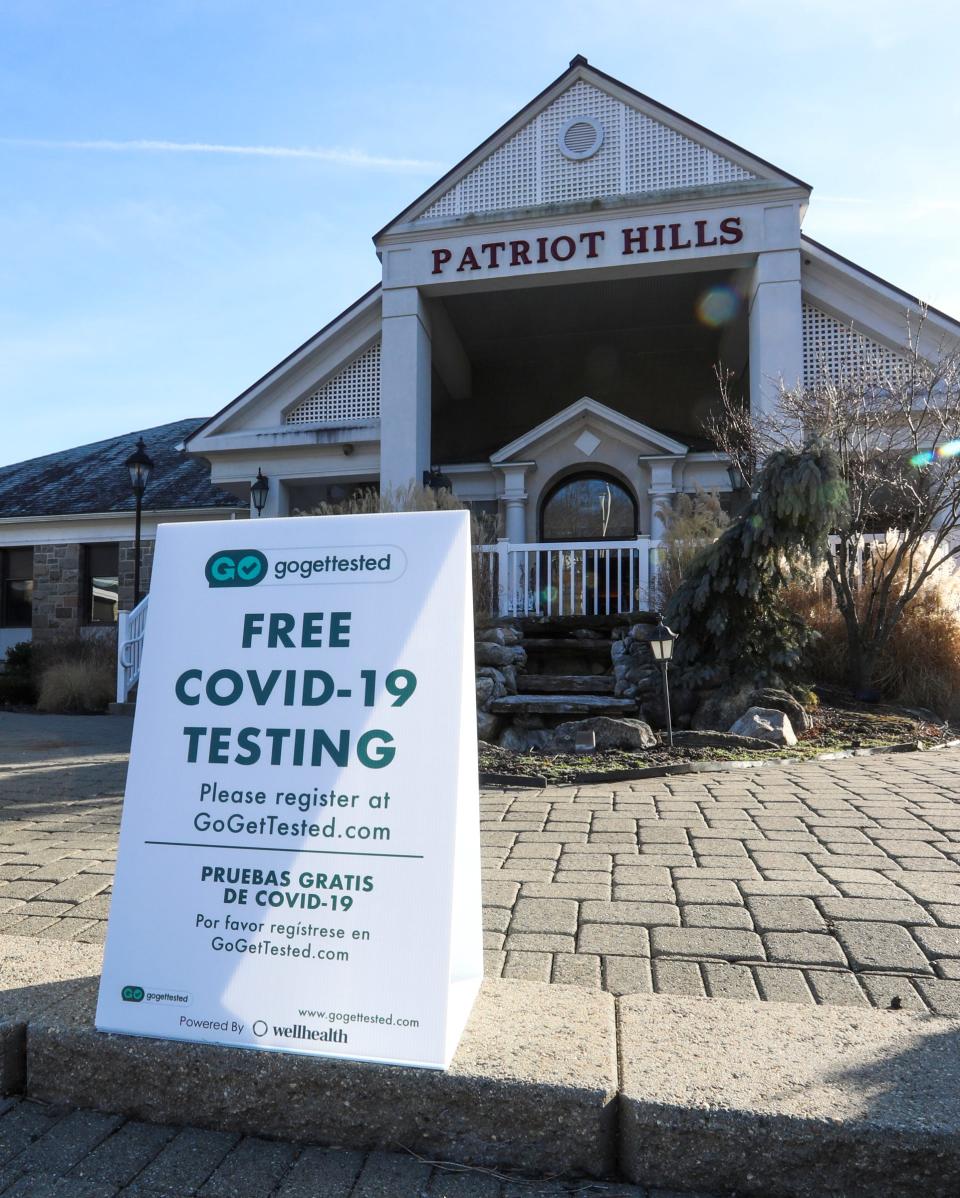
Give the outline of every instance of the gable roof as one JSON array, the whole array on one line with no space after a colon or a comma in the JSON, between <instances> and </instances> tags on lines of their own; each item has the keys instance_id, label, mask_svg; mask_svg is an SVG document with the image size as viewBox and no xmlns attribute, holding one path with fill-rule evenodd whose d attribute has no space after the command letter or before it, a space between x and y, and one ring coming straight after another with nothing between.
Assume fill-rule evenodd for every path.
<instances>
[{"instance_id":1,"label":"gable roof","mask_svg":"<svg viewBox=\"0 0 960 1198\"><path fill-rule=\"evenodd\" d=\"M257 394L320 347L354 317L360 315L373 302L378 301L382 287L381 283L377 283L269 370L210 417L202 421L185 439L189 450L189 443L221 422L223 418Z\"/></svg>"},{"instance_id":2,"label":"gable roof","mask_svg":"<svg viewBox=\"0 0 960 1198\"><path fill-rule=\"evenodd\" d=\"M154 466L144 497L144 509L150 511L229 508L246 510L238 497L211 484L207 462L189 456L182 450L183 440L205 422L193 418L141 430L0 468L0 519L55 515L132 512L136 508L125 463L141 435Z\"/></svg>"},{"instance_id":3,"label":"gable roof","mask_svg":"<svg viewBox=\"0 0 960 1198\"><path fill-rule=\"evenodd\" d=\"M517 113L374 235L374 243L396 228L433 217L475 215L474 211L449 212L451 205L443 200L499 153L509 151L513 159L529 156L532 148L514 144L548 110L569 96L572 116L586 102L607 102L621 107L729 167L721 172L730 178L755 179L774 185L799 187L809 191L810 185L762 158L592 66L581 54L572 59L567 69ZM658 191L656 186L643 186L640 175L635 175L632 185L619 176L608 179L606 192L593 179L587 184L591 199L602 194L630 194L642 191ZM500 203L502 209L529 206L537 202L527 196L527 202ZM649 137L651 129L636 130L636 138L642 142ZM588 167L597 160L590 159L575 166ZM506 173L516 177L516 161ZM497 163L496 174L504 174ZM493 188L495 206L497 188ZM638 156L644 148L637 146Z\"/></svg>"},{"instance_id":4,"label":"gable roof","mask_svg":"<svg viewBox=\"0 0 960 1198\"><path fill-rule=\"evenodd\" d=\"M801 233L801 247L804 252L811 252L830 261L838 267L875 285L894 296L908 301L918 309L925 307L928 313L949 324L954 331L960 331L960 320L931 305L927 305L923 300L871 271L804 233Z\"/></svg>"},{"instance_id":5,"label":"gable roof","mask_svg":"<svg viewBox=\"0 0 960 1198\"><path fill-rule=\"evenodd\" d=\"M688 446L589 397L584 396L531 429L491 455L490 460L492 465L505 464L543 439L571 424L592 417L601 423L605 423L634 439L648 443L665 455L676 456L687 455Z\"/></svg>"}]
</instances>

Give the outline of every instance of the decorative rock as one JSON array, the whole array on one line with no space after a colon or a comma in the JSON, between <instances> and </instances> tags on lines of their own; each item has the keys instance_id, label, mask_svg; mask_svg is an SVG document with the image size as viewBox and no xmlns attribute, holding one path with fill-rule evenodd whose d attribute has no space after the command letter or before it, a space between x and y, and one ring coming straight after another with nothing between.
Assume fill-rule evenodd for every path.
<instances>
[{"instance_id":1,"label":"decorative rock","mask_svg":"<svg viewBox=\"0 0 960 1198\"><path fill-rule=\"evenodd\" d=\"M503 646L493 643L480 641L475 643L475 659L477 665L485 665L498 667L524 665L526 661L526 652L518 646Z\"/></svg>"},{"instance_id":2,"label":"decorative rock","mask_svg":"<svg viewBox=\"0 0 960 1198\"><path fill-rule=\"evenodd\" d=\"M526 752L533 749L541 750L551 745L553 740L553 734L551 730L519 727L513 726L505 729L500 736L499 741L500 746L508 750L516 752Z\"/></svg>"},{"instance_id":3,"label":"decorative rock","mask_svg":"<svg viewBox=\"0 0 960 1198\"><path fill-rule=\"evenodd\" d=\"M694 716L692 724L695 729L725 731L738 719L740 714L753 705L751 698L754 688L739 686L734 689L726 688L712 694L701 702Z\"/></svg>"},{"instance_id":4,"label":"decorative rock","mask_svg":"<svg viewBox=\"0 0 960 1198\"><path fill-rule=\"evenodd\" d=\"M631 638L636 642L646 643L653 639L657 626L653 624L637 623L632 626L630 633Z\"/></svg>"},{"instance_id":5,"label":"decorative rock","mask_svg":"<svg viewBox=\"0 0 960 1198\"><path fill-rule=\"evenodd\" d=\"M554 742L557 751L567 752L572 750L578 732L594 732L596 740L596 749L626 749L637 750L654 747L658 740L649 725L640 720L631 718L619 719L600 716L582 720L562 723L555 729Z\"/></svg>"},{"instance_id":6,"label":"decorative rock","mask_svg":"<svg viewBox=\"0 0 960 1198\"><path fill-rule=\"evenodd\" d=\"M476 701L478 709L483 709L486 703L493 698L495 685L494 680L488 677L477 676L475 680L476 697Z\"/></svg>"},{"instance_id":7,"label":"decorative rock","mask_svg":"<svg viewBox=\"0 0 960 1198\"><path fill-rule=\"evenodd\" d=\"M689 731L675 732L675 742L683 747L696 748L711 748L737 750L768 750L771 742L757 737L744 736L707 730Z\"/></svg>"},{"instance_id":8,"label":"decorative rock","mask_svg":"<svg viewBox=\"0 0 960 1198\"><path fill-rule=\"evenodd\" d=\"M728 730L731 735L751 737L763 740L781 746L791 746L797 744L797 738L789 719L781 710L753 706L749 708Z\"/></svg>"},{"instance_id":9,"label":"decorative rock","mask_svg":"<svg viewBox=\"0 0 960 1198\"><path fill-rule=\"evenodd\" d=\"M477 715L477 735L480 740L493 744L501 726L500 718L486 711L478 710Z\"/></svg>"},{"instance_id":10,"label":"decorative rock","mask_svg":"<svg viewBox=\"0 0 960 1198\"><path fill-rule=\"evenodd\" d=\"M623 640L614 640L611 646L611 657L615 667L625 658L629 655L630 645L629 641Z\"/></svg>"},{"instance_id":11,"label":"decorative rock","mask_svg":"<svg viewBox=\"0 0 960 1198\"><path fill-rule=\"evenodd\" d=\"M502 646L506 643L505 630L501 627L480 628L475 631L475 641L480 642L495 643Z\"/></svg>"},{"instance_id":12,"label":"decorative rock","mask_svg":"<svg viewBox=\"0 0 960 1198\"><path fill-rule=\"evenodd\" d=\"M772 688L764 688L753 693L750 699L750 705L779 710L786 714L795 730L806 731L812 727L812 719L799 701L787 692L783 690Z\"/></svg>"}]
</instances>

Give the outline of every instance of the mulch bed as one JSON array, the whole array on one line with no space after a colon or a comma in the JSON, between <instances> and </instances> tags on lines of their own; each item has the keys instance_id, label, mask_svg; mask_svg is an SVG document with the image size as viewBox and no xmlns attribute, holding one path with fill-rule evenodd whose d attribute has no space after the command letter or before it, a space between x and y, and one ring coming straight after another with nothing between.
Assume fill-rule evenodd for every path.
<instances>
[{"instance_id":1,"label":"mulch bed","mask_svg":"<svg viewBox=\"0 0 960 1198\"><path fill-rule=\"evenodd\" d=\"M863 704L839 689L815 688L821 703L810 711L813 728L798 734L798 744L790 748L762 750L725 750L676 746L672 751L662 740L656 747L641 751L611 750L579 755L530 752L521 753L480 742L480 780L489 784L519 782L536 785L625 779L669 771L669 767L688 766L694 763L759 762L785 760L809 760L829 754L862 751L898 751L928 749L947 744L957 736L957 730L931 713L882 704Z\"/></svg>"}]
</instances>

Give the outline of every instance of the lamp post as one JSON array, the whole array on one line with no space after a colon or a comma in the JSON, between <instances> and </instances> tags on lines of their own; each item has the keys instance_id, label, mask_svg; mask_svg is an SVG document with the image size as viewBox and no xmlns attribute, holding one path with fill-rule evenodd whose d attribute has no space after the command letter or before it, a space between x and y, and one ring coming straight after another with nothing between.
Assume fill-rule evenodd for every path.
<instances>
[{"instance_id":1,"label":"lamp post","mask_svg":"<svg viewBox=\"0 0 960 1198\"><path fill-rule=\"evenodd\" d=\"M674 746L668 679L668 667L673 655L676 634L666 626L660 616L658 625L649 641L650 647L655 661L659 662L662 672L669 741L671 750Z\"/></svg>"},{"instance_id":2,"label":"lamp post","mask_svg":"<svg viewBox=\"0 0 960 1198\"><path fill-rule=\"evenodd\" d=\"M251 497L258 517L261 516L267 500L269 485L267 477L263 475L262 470L258 468L257 478L251 486Z\"/></svg>"},{"instance_id":3,"label":"lamp post","mask_svg":"<svg viewBox=\"0 0 960 1198\"><path fill-rule=\"evenodd\" d=\"M130 480L136 503L135 512L135 551L134 574L134 607L140 603L141 535L142 498L154 464L148 454L142 437L139 437L134 452L125 460L125 465L129 472Z\"/></svg>"}]
</instances>

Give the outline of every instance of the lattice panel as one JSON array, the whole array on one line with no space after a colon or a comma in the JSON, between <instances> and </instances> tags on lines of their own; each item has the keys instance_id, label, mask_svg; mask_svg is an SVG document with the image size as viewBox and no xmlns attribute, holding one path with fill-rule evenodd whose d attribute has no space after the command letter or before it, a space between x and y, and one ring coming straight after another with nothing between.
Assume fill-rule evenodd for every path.
<instances>
[{"instance_id":1,"label":"lattice panel","mask_svg":"<svg viewBox=\"0 0 960 1198\"><path fill-rule=\"evenodd\" d=\"M866 371L875 376L878 382L886 378L893 378L908 365L905 358L816 307L804 302L802 312L803 356L803 377L805 386L812 386L827 379L837 382L853 373L861 374Z\"/></svg>"},{"instance_id":2,"label":"lattice panel","mask_svg":"<svg viewBox=\"0 0 960 1198\"><path fill-rule=\"evenodd\" d=\"M359 420L378 419L380 414L380 372L381 346L379 340L356 357L285 415L284 423L289 425L350 424Z\"/></svg>"},{"instance_id":3,"label":"lattice panel","mask_svg":"<svg viewBox=\"0 0 960 1198\"><path fill-rule=\"evenodd\" d=\"M623 103L581 79L428 208L418 219L430 220L623 194L627 195L754 179L754 175L735 163ZM568 159L558 148L558 134L567 120L586 115L599 121L605 130L603 143L595 155L579 161Z\"/></svg>"}]
</instances>

